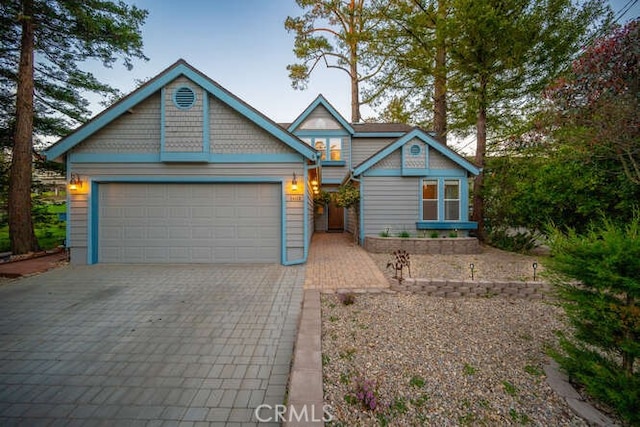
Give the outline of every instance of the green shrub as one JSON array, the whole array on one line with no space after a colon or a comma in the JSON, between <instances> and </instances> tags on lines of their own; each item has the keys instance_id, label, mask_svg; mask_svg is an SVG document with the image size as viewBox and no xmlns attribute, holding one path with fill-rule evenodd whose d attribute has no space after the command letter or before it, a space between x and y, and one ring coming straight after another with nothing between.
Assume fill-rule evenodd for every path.
<instances>
[{"instance_id":1,"label":"green shrub","mask_svg":"<svg viewBox=\"0 0 640 427\"><path fill-rule=\"evenodd\" d=\"M573 337L561 335L561 350L552 352L554 357L571 378L583 385L588 393L617 410L621 417L633 424L640 424L640 374L633 366L640 354L640 213L636 212L632 221L626 225L619 225L605 219L600 227L591 226L584 236L578 234L572 229L565 234L552 229L550 244L553 256L546 261L547 270L556 286L559 302L575 332Z\"/></svg>"},{"instance_id":2,"label":"green shrub","mask_svg":"<svg viewBox=\"0 0 640 427\"><path fill-rule=\"evenodd\" d=\"M505 228L490 228L488 231L487 242L492 246L504 250L512 252L526 253L537 247L537 242L540 236L534 233L528 232L512 232Z\"/></svg>"},{"instance_id":3,"label":"green shrub","mask_svg":"<svg viewBox=\"0 0 640 427\"><path fill-rule=\"evenodd\" d=\"M399 233L398 232L398 237L403 238L408 238L410 237L410 233L408 231L404 230Z\"/></svg>"}]
</instances>

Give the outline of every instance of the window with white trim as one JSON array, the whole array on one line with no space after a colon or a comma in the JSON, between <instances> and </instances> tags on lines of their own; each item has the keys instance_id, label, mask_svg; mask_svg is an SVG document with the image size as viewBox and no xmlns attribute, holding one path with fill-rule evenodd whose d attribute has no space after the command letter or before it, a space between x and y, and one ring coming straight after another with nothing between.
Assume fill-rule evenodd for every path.
<instances>
[{"instance_id":1,"label":"window with white trim","mask_svg":"<svg viewBox=\"0 0 640 427\"><path fill-rule=\"evenodd\" d=\"M422 187L422 221L438 221L438 180L423 180Z\"/></svg>"},{"instance_id":2,"label":"window with white trim","mask_svg":"<svg viewBox=\"0 0 640 427\"><path fill-rule=\"evenodd\" d=\"M319 152L321 160L339 161L343 161L342 150L342 138L338 137L305 137L300 138Z\"/></svg>"}]
</instances>

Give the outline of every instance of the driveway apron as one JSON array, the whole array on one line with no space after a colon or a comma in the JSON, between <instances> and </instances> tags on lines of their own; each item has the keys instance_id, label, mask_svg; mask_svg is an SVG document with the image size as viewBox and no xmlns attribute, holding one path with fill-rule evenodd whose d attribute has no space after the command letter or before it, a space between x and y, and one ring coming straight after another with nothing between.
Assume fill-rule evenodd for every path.
<instances>
[{"instance_id":1,"label":"driveway apron","mask_svg":"<svg viewBox=\"0 0 640 427\"><path fill-rule=\"evenodd\" d=\"M97 265L78 267L65 267L36 276L14 281L0 287L0 425L175 425L181 422L206 422L210 425L258 425L254 412L257 406L281 404L284 399L301 304L305 267L285 267L278 265Z\"/></svg>"}]
</instances>

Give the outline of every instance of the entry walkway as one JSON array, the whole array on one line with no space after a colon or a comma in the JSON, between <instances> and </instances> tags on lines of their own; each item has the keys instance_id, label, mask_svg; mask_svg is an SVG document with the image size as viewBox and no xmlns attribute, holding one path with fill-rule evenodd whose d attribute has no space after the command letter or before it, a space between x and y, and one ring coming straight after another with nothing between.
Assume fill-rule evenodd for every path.
<instances>
[{"instance_id":1,"label":"entry walkway","mask_svg":"<svg viewBox=\"0 0 640 427\"><path fill-rule=\"evenodd\" d=\"M346 289L358 289L389 288L389 282L365 250L353 242L353 235L346 233L314 233L307 262L304 288L305 290L316 289L322 292L329 292Z\"/></svg>"}]
</instances>

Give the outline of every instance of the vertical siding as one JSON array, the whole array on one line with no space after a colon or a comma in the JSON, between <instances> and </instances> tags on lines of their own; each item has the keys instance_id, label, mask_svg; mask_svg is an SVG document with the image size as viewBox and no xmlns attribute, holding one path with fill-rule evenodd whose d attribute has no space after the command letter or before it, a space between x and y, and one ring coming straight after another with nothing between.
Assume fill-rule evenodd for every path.
<instances>
[{"instance_id":1,"label":"vertical siding","mask_svg":"<svg viewBox=\"0 0 640 427\"><path fill-rule=\"evenodd\" d=\"M137 105L129 112L123 114L112 122L106 127L100 130L74 148L72 152L79 153L160 153L160 131L161 127L160 110L160 91Z\"/></svg>"},{"instance_id":2,"label":"vertical siding","mask_svg":"<svg viewBox=\"0 0 640 427\"><path fill-rule=\"evenodd\" d=\"M364 231L365 235L377 235L388 227L392 235L406 230L412 234L416 233L416 223L419 213L419 178L413 177L362 177L364 190L363 199Z\"/></svg>"},{"instance_id":3,"label":"vertical siding","mask_svg":"<svg viewBox=\"0 0 640 427\"><path fill-rule=\"evenodd\" d=\"M203 148L203 115L204 97L206 93L203 89L185 77L180 77L167 85L164 92L165 118L165 144L164 149L168 152L202 152ZM173 99L175 90L184 86L191 88L196 95L196 100L194 105L188 109L180 109L174 104Z\"/></svg>"},{"instance_id":4,"label":"vertical siding","mask_svg":"<svg viewBox=\"0 0 640 427\"><path fill-rule=\"evenodd\" d=\"M394 141L394 138L353 138L351 142L351 167L354 168L373 155Z\"/></svg>"},{"instance_id":5,"label":"vertical siding","mask_svg":"<svg viewBox=\"0 0 640 427\"><path fill-rule=\"evenodd\" d=\"M254 153L268 154L273 153L290 153L292 149L253 123L249 121L238 113L214 97L209 97L210 149L211 153L221 154Z\"/></svg>"},{"instance_id":6,"label":"vertical siding","mask_svg":"<svg viewBox=\"0 0 640 427\"><path fill-rule=\"evenodd\" d=\"M300 125L298 129L310 130L327 129L335 130L342 129L342 126L336 121L328 110L324 106L320 105L314 109Z\"/></svg>"}]
</instances>

